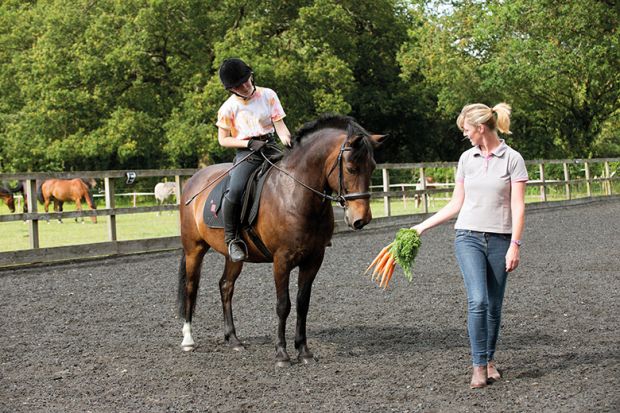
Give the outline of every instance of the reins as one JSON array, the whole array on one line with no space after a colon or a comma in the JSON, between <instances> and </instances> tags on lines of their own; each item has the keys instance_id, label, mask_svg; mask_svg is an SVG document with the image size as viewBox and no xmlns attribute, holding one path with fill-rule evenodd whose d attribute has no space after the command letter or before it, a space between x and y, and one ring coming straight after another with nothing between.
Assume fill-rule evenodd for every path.
<instances>
[{"instance_id":1,"label":"reins","mask_svg":"<svg viewBox=\"0 0 620 413\"><path fill-rule=\"evenodd\" d=\"M345 147L345 146L349 138L345 139L340 148L338 157L327 176L328 178L337 166L339 166L339 187L337 196L333 196L324 191L325 192L320 192L295 178L293 175L281 168L269 160L267 156L261 152L262 155L266 162L279 171L288 176L294 181L319 196L323 198L323 200L329 200L337 203L341 208L345 208L347 201L357 199L369 199L371 196L369 192L362 192L347 194L344 186L343 161L343 152L352 150L352 147Z\"/></svg>"},{"instance_id":2,"label":"reins","mask_svg":"<svg viewBox=\"0 0 620 413\"><path fill-rule=\"evenodd\" d=\"M216 182L221 178L227 174L241 163L251 156L254 152L250 152L250 153L240 160L239 162L235 163L229 168L221 174L211 181L200 190L196 193L187 201L185 203L186 206L190 204L197 196L208 188Z\"/></svg>"},{"instance_id":3,"label":"reins","mask_svg":"<svg viewBox=\"0 0 620 413\"><path fill-rule=\"evenodd\" d=\"M339 175L338 180L339 184L338 193L335 197L325 192L321 192L300 181L291 174L274 163L261 151L260 152L264 160L277 170L288 176L294 181L322 198L336 203L342 208L346 208L346 202L350 200L361 199L369 199L372 195L368 192L346 193L346 189L344 184L343 161L343 153L346 151L351 151L352 147L345 147L348 141L347 137L341 145L337 159L327 175L328 178L334 170L339 166ZM199 191L192 196L185 204L187 206L201 193L227 174L233 169L252 155L255 152L250 153L207 184Z\"/></svg>"}]
</instances>

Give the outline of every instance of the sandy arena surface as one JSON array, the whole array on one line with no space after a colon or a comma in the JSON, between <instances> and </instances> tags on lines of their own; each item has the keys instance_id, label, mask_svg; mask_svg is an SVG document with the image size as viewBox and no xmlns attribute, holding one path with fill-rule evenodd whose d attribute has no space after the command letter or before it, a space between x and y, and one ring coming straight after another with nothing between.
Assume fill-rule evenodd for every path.
<instances>
[{"instance_id":1,"label":"sandy arena surface","mask_svg":"<svg viewBox=\"0 0 620 413\"><path fill-rule=\"evenodd\" d=\"M462 280L454 258L452 225L444 225L425 234L411 285L398 270L388 291L376 288L362 272L381 247L391 241L398 227L380 228L337 234L315 282L308 319L308 343L317 358L314 364L277 368L273 365L276 328L275 293L270 264L247 264L237 283L233 305L238 336L247 349L236 353L225 346L217 281L223 268L223 259L215 253L207 253L193 329L199 348L190 354L180 351L182 321L176 315L176 290L179 253L161 253L77 263L0 271L0 412L518 412L620 412L620 253L620 201L607 201L585 205L528 212L521 267L510 275L504 307L503 328L496 358L505 379L481 390L469 390L470 362L466 323L466 300ZM296 315L294 301L287 328L289 354L295 358L293 338ZM291 283L291 297L296 297L295 275Z\"/></svg>"}]
</instances>

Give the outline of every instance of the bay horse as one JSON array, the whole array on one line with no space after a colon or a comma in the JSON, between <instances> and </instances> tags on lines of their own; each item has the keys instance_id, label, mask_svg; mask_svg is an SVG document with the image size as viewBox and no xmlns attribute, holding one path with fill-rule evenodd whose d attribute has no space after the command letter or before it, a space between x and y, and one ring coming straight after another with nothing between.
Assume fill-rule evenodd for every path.
<instances>
[{"instance_id":1,"label":"bay horse","mask_svg":"<svg viewBox=\"0 0 620 413\"><path fill-rule=\"evenodd\" d=\"M0 187L0 199L6 204L12 214L13 213L15 212L15 204L13 192L11 189L4 187Z\"/></svg>"},{"instance_id":2,"label":"bay horse","mask_svg":"<svg viewBox=\"0 0 620 413\"><path fill-rule=\"evenodd\" d=\"M372 220L369 189L372 171L376 168L373 152L386 138L382 135L371 135L351 118L342 116L324 116L303 126L296 134L291 150L269 171L263 188L257 217L253 229L272 257L267 256L243 230L241 235L248 247L248 262L261 263L272 262L277 301L276 310L279 319L275 357L277 366L290 366L290 358L286 350L285 329L291 306L289 294L289 277L292 270L298 266L297 320L295 332L295 345L300 363L309 363L313 358L306 341L306 321L309 308L312 284L323 261L326 246L330 243L334 228L334 215L331 201L337 201L344 209L345 222L353 229L360 230ZM231 168L231 164L216 164L200 170L186 182L180 204L181 236L183 251L179 268L178 302L180 316L184 319L182 349L189 352L196 347L192 334L191 324L196 303L201 274L201 265L205 254L211 247L225 257L224 271L219 281L219 286L224 318L224 339L233 350L242 350L243 346L237 335L233 321L232 302L235 282L242 270L243 262L232 262L228 255L223 229L210 228L204 222L203 209L210 192Z\"/></svg>"},{"instance_id":3,"label":"bay horse","mask_svg":"<svg viewBox=\"0 0 620 413\"><path fill-rule=\"evenodd\" d=\"M37 195L39 202L43 203L46 214L49 209L50 202L54 202L54 210L58 212L63 212L63 203L69 201L75 202L77 211L82 211L82 199L84 199L92 211L97 208L93 200L91 191L96 185L96 181L92 179L73 178L75 179L48 179L43 181L37 185ZM97 217L92 215L91 219L93 223L97 223ZM77 216L74 221L78 222ZM61 217L58 222L62 222Z\"/></svg>"}]
</instances>

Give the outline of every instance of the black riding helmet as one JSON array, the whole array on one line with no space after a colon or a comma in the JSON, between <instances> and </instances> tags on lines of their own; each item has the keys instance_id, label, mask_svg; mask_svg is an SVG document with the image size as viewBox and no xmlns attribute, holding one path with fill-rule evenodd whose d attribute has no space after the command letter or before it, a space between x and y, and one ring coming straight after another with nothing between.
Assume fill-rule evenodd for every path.
<instances>
[{"instance_id":1,"label":"black riding helmet","mask_svg":"<svg viewBox=\"0 0 620 413\"><path fill-rule=\"evenodd\" d=\"M242 84L248 80L253 73L251 68L244 62L240 59L236 58L231 58L224 60L219 69L219 76L222 83L225 88L228 89L234 88Z\"/></svg>"}]
</instances>

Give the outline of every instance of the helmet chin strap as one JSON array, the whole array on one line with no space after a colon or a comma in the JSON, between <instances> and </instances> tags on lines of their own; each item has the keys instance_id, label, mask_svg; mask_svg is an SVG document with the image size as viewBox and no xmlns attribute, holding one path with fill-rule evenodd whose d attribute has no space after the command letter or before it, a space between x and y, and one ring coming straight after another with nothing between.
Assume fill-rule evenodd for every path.
<instances>
[{"instance_id":1,"label":"helmet chin strap","mask_svg":"<svg viewBox=\"0 0 620 413\"><path fill-rule=\"evenodd\" d=\"M246 100L250 99L254 94L256 92L256 88L253 77L252 78L252 91L249 96L243 96L237 93L232 90L230 90L230 92L243 99Z\"/></svg>"}]
</instances>

